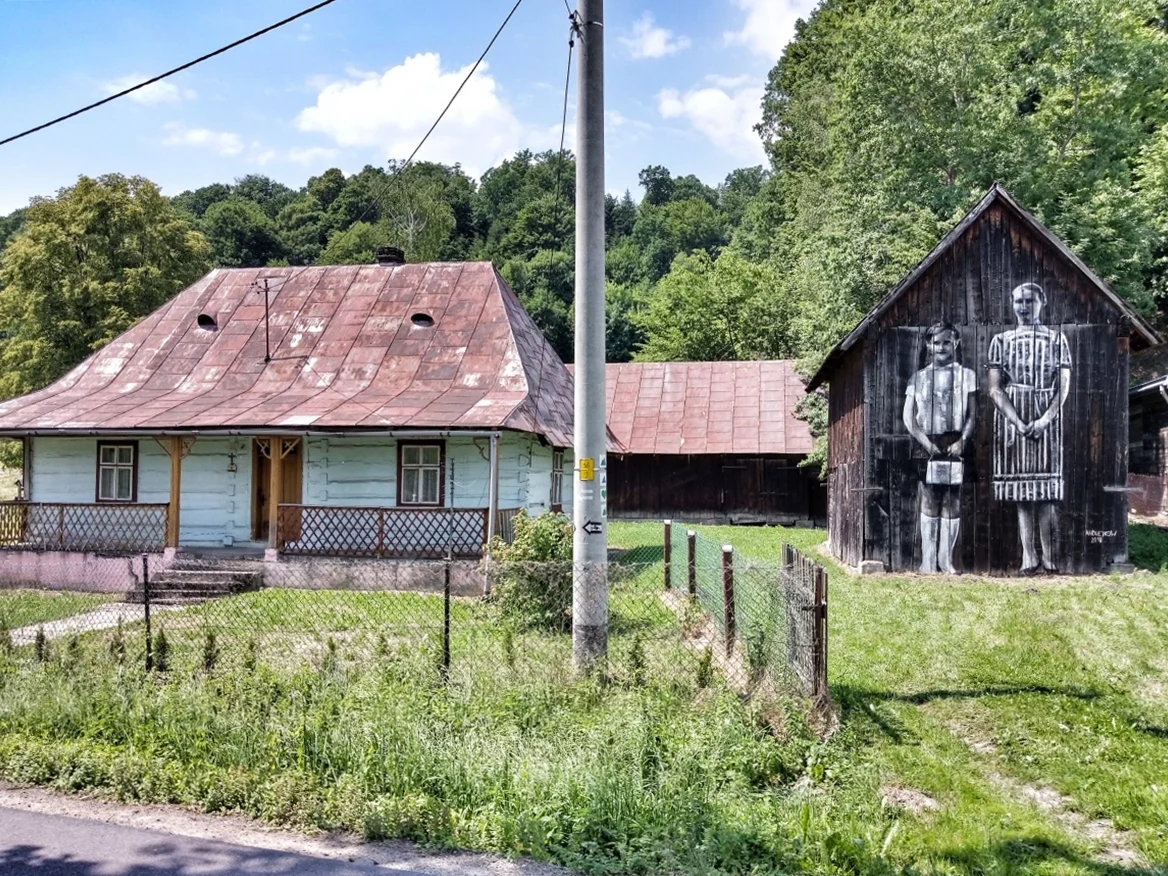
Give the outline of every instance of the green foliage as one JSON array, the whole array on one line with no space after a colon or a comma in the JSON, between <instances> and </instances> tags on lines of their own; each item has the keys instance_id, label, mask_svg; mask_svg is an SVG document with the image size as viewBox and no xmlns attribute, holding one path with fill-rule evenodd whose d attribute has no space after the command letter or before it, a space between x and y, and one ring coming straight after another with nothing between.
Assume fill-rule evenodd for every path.
<instances>
[{"instance_id":1,"label":"green foliage","mask_svg":"<svg viewBox=\"0 0 1168 876\"><path fill-rule=\"evenodd\" d=\"M126 654L126 645L124 629L121 617L119 616L114 630L110 637L107 645L107 649L110 656L115 663L120 664L124 662Z\"/></svg>"},{"instance_id":2,"label":"green foliage","mask_svg":"<svg viewBox=\"0 0 1168 876\"><path fill-rule=\"evenodd\" d=\"M514 539L510 545L497 536L490 546L490 559L485 561L491 580L491 599L502 615L525 628L565 631L571 628L573 526L563 514L543 514L531 518L522 510L513 520Z\"/></svg>"},{"instance_id":3,"label":"green foliage","mask_svg":"<svg viewBox=\"0 0 1168 876\"><path fill-rule=\"evenodd\" d=\"M37 389L60 376L202 275L208 267L210 251L206 241L159 192L156 186L143 178L109 175L94 179L82 176L73 187L61 190L56 197L37 200L28 209L23 230L10 241L0 262L0 317L6 329L0 344L0 396L8 397Z\"/></svg>"},{"instance_id":4,"label":"green foliage","mask_svg":"<svg viewBox=\"0 0 1168 876\"><path fill-rule=\"evenodd\" d=\"M201 227L211 245L216 264L227 267L252 267L266 265L269 261L283 257L285 253L272 218L256 203L234 195L226 200L218 202L208 208L201 222Z\"/></svg>"},{"instance_id":5,"label":"green foliage","mask_svg":"<svg viewBox=\"0 0 1168 876\"><path fill-rule=\"evenodd\" d=\"M1156 572L1168 571L1168 531L1150 524L1128 524L1128 551L1130 562L1138 568Z\"/></svg>"},{"instance_id":6,"label":"green foliage","mask_svg":"<svg viewBox=\"0 0 1168 876\"><path fill-rule=\"evenodd\" d=\"M38 663L47 663L51 656L49 643L43 625L37 628L34 641L34 650L35 658Z\"/></svg>"},{"instance_id":7,"label":"green foliage","mask_svg":"<svg viewBox=\"0 0 1168 876\"><path fill-rule=\"evenodd\" d=\"M706 646L701 653L695 668L695 684L700 689L707 689L713 682L713 654L710 646Z\"/></svg>"},{"instance_id":8,"label":"green foliage","mask_svg":"<svg viewBox=\"0 0 1168 876\"><path fill-rule=\"evenodd\" d=\"M152 645L152 667L156 672L165 673L169 671L171 659L170 650L170 643L163 627L159 627L153 638Z\"/></svg>"},{"instance_id":9,"label":"green foliage","mask_svg":"<svg viewBox=\"0 0 1168 876\"><path fill-rule=\"evenodd\" d=\"M215 669L218 663L221 653L215 632L207 628L204 632L201 656L201 669L206 674L212 673Z\"/></svg>"}]
</instances>

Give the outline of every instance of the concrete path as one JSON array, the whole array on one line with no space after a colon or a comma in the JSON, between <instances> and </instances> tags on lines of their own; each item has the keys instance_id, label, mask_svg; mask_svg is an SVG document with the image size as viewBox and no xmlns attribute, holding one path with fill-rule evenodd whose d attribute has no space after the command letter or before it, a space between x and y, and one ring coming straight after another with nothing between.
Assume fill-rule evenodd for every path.
<instances>
[{"instance_id":1,"label":"concrete path","mask_svg":"<svg viewBox=\"0 0 1168 876\"><path fill-rule=\"evenodd\" d=\"M137 604L115 602L106 604L93 611L39 624L30 625L10 631L12 642L16 646L34 643L38 628L43 627L47 639L53 640L75 633L88 632L116 627L120 619L124 625L144 620L144 606ZM151 610L152 616L165 612L171 612L183 609L187 606L175 605L152 605Z\"/></svg>"}]
</instances>

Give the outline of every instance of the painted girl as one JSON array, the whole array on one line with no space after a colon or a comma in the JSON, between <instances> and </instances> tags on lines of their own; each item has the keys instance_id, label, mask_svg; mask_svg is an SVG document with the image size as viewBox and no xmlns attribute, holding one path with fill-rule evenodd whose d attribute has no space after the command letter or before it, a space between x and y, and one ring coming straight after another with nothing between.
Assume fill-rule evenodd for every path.
<instances>
[{"instance_id":1,"label":"painted girl","mask_svg":"<svg viewBox=\"0 0 1168 876\"><path fill-rule=\"evenodd\" d=\"M927 455L920 491L920 530L922 549L921 573L955 573L952 557L960 529L961 485L964 475L963 454L975 428L976 406L976 375L960 364L960 335L950 323L936 323L925 331L925 345L929 363L913 375L906 390L903 418L906 428Z\"/></svg>"}]
</instances>

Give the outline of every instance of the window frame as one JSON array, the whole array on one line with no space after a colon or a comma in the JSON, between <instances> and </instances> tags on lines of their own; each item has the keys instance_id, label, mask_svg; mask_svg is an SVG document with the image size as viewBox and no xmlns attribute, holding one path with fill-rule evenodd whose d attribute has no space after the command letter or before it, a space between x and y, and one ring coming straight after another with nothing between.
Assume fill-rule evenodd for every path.
<instances>
[{"instance_id":1,"label":"window frame","mask_svg":"<svg viewBox=\"0 0 1168 876\"><path fill-rule=\"evenodd\" d=\"M96 459L95 502L103 504L132 504L138 502L138 488L140 453L138 440L107 440L96 442ZM127 468L125 464L115 462L107 465L102 462L102 451L106 448L127 448L131 450L132 460L128 467L131 473L131 489L129 498L102 498L101 493L102 468L111 468L115 471ZM116 475L115 477L115 493L116 491Z\"/></svg>"},{"instance_id":2,"label":"window frame","mask_svg":"<svg viewBox=\"0 0 1168 876\"><path fill-rule=\"evenodd\" d=\"M565 452L565 448L552 448L551 480L549 502L551 512L563 512L563 483Z\"/></svg>"},{"instance_id":3,"label":"window frame","mask_svg":"<svg viewBox=\"0 0 1168 876\"><path fill-rule=\"evenodd\" d=\"M397 446L397 506L411 508L445 508L446 491L445 486L445 470L446 452L445 441L437 439L433 440L399 440ZM436 503L428 502L408 502L404 500L403 491L403 474L406 468L404 460L404 450L409 447L437 447L439 452L438 467L438 499ZM421 471L433 468L433 466L418 465L409 467Z\"/></svg>"}]
</instances>

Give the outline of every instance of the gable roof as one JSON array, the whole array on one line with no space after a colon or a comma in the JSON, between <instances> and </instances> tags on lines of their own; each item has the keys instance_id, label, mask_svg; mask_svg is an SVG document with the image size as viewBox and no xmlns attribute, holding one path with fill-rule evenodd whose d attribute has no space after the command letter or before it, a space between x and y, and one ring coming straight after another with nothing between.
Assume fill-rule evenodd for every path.
<instances>
[{"instance_id":1,"label":"gable roof","mask_svg":"<svg viewBox=\"0 0 1168 876\"><path fill-rule=\"evenodd\" d=\"M381 431L398 428L457 429L514 429L541 434L554 444L571 445L574 383L515 295L489 263L426 264L223 269L213 271L45 389L0 404L0 434L52 434L260 430L327 431ZM270 362L265 363L264 280L270 289ZM432 326L416 325L410 318L417 313L432 317ZM215 319L214 331L198 327L200 314Z\"/></svg>"},{"instance_id":2,"label":"gable roof","mask_svg":"<svg viewBox=\"0 0 1168 876\"><path fill-rule=\"evenodd\" d=\"M1086 265L1082 260L1036 218L1017 203L1001 184L995 183L981 200L933 249L873 310L869 312L851 332L833 348L807 385L807 391L813 391L827 380L846 352L862 339L871 325L877 320L996 202L1004 204L1011 210L1043 240L1077 268L1098 291L1131 321L1135 333L1149 345L1159 344L1159 338L1147 322Z\"/></svg>"},{"instance_id":3,"label":"gable roof","mask_svg":"<svg viewBox=\"0 0 1168 876\"><path fill-rule=\"evenodd\" d=\"M606 365L606 414L609 431L623 446L618 452L636 454L808 454L814 445L807 424L795 418L794 407L805 394L802 382L788 361L613 363Z\"/></svg>"}]
</instances>

